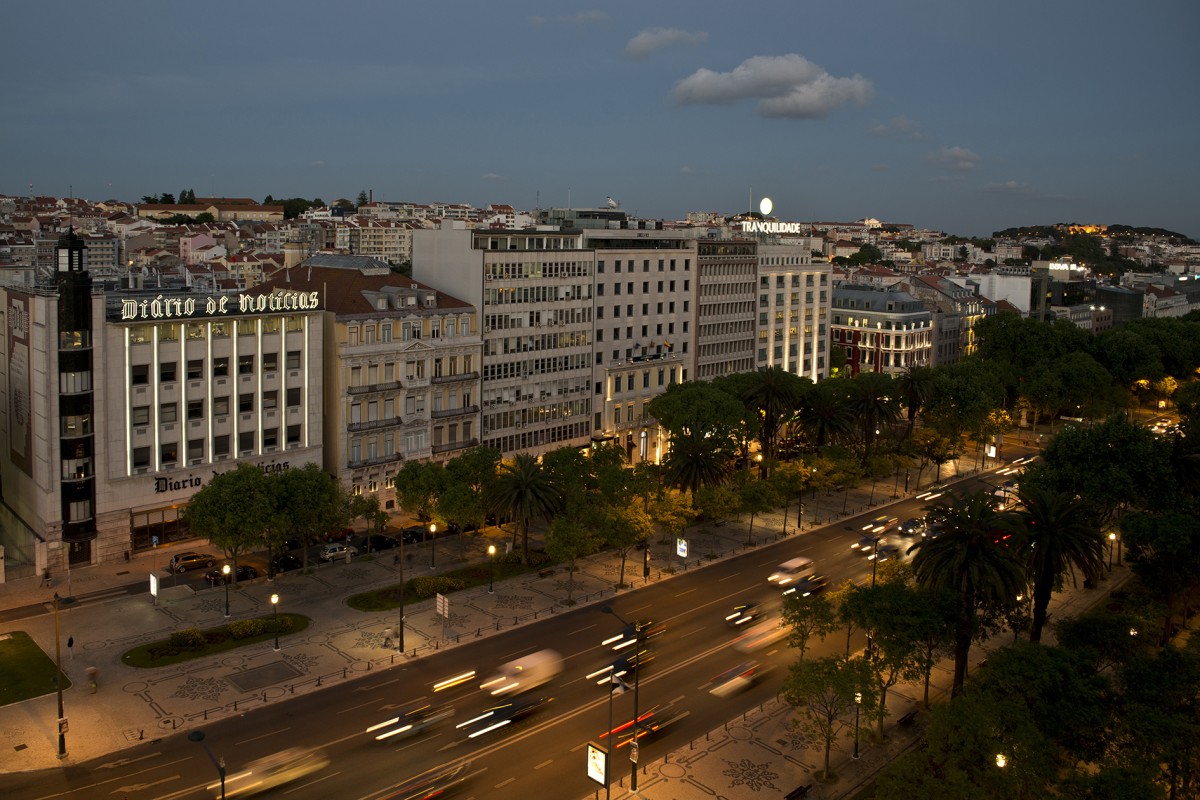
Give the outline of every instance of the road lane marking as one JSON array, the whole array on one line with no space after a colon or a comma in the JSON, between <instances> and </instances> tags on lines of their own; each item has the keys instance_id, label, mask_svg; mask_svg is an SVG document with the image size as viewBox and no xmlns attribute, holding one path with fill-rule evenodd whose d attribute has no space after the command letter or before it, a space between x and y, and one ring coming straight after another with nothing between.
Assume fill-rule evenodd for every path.
<instances>
[{"instance_id":1,"label":"road lane marking","mask_svg":"<svg viewBox=\"0 0 1200 800\"><path fill-rule=\"evenodd\" d=\"M535 766L533 769L538 770L553 763L553 759L547 759L547 760Z\"/></svg>"},{"instance_id":2,"label":"road lane marking","mask_svg":"<svg viewBox=\"0 0 1200 800\"><path fill-rule=\"evenodd\" d=\"M285 794L288 794L308 788L328 779L336 776L342 774L340 771L323 776L317 779L297 786L286 791Z\"/></svg>"},{"instance_id":3,"label":"road lane marking","mask_svg":"<svg viewBox=\"0 0 1200 800\"><path fill-rule=\"evenodd\" d=\"M79 786L74 786L70 791L63 793L56 793L38 798L38 800L48 800L52 798L72 795L80 790L98 787L118 781L126 781L135 776L176 764L190 761L193 757L189 757L174 760L151 768L136 771L125 775L110 778L90 784Z\"/></svg>"},{"instance_id":4,"label":"road lane marking","mask_svg":"<svg viewBox=\"0 0 1200 800\"><path fill-rule=\"evenodd\" d=\"M365 703L350 707L341 709L336 713L345 713L369 706L374 706L378 703L378 699L376 699Z\"/></svg>"},{"instance_id":5,"label":"road lane marking","mask_svg":"<svg viewBox=\"0 0 1200 800\"><path fill-rule=\"evenodd\" d=\"M247 739L236 742L235 744L240 745L251 742L291 730L291 728L284 728Z\"/></svg>"},{"instance_id":6,"label":"road lane marking","mask_svg":"<svg viewBox=\"0 0 1200 800\"><path fill-rule=\"evenodd\" d=\"M693 592L697 590L698 589L695 588L679 593L676 594L675 597L681 597L685 595Z\"/></svg>"},{"instance_id":7,"label":"road lane marking","mask_svg":"<svg viewBox=\"0 0 1200 800\"><path fill-rule=\"evenodd\" d=\"M511 777L499 783L494 785L494 789L499 789L513 782L517 779L515 777Z\"/></svg>"},{"instance_id":8,"label":"road lane marking","mask_svg":"<svg viewBox=\"0 0 1200 800\"><path fill-rule=\"evenodd\" d=\"M597 627L595 624L582 628L578 629L574 631L572 631L567 635L573 635L587 631Z\"/></svg>"}]
</instances>

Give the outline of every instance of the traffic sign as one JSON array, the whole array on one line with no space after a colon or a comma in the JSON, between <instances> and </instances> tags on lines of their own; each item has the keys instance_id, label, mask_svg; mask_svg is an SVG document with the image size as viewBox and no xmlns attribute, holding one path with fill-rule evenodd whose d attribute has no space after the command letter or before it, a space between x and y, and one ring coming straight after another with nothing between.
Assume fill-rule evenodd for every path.
<instances>
[{"instance_id":1,"label":"traffic sign","mask_svg":"<svg viewBox=\"0 0 1200 800\"><path fill-rule=\"evenodd\" d=\"M436 611L437 615L448 618L449 614L449 601L448 597L440 593L436 594Z\"/></svg>"},{"instance_id":2,"label":"traffic sign","mask_svg":"<svg viewBox=\"0 0 1200 800\"><path fill-rule=\"evenodd\" d=\"M637 764L639 755L638 742L635 740L630 742L630 759L633 764Z\"/></svg>"}]
</instances>

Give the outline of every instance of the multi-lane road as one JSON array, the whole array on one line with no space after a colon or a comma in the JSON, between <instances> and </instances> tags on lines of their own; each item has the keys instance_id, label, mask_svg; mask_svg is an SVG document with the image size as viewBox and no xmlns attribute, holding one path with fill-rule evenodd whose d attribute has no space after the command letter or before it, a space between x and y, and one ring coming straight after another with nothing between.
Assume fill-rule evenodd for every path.
<instances>
[{"instance_id":1,"label":"multi-lane road","mask_svg":"<svg viewBox=\"0 0 1200 800\"><path fill-rule=\"evenodd\" d=\"M418 773L469 758L472 776L459 796L503 800L532 797L583 798L598 788L586 775L586 745L608 729L609 692L584 677L614 658L600 641L622 629L615 617L589 605L359 679L206 726L204 743L191 742L183 733L70 768L5 776L7 798L120 798L129 800L213 797L218 774L213 759L223 759L231 777L252 761L292 747L318 748L329 757L329 765L271 793L286 798L382 798ZM638 699L642 711L657 706L678 721L641 745L639 759L648 764L775 695L792 657L783 641L749 656L736 650L724 614L745 600L779 601L765 579L775 565L798 554L813 558L831 582L870 575L870 562L850 549L867 520L884 513L902 519L921 515L921 501L905 500L720 561L618 597L611 606L623 619L650 618L667 626L667 632L653 641L654 659L641 676ZM565 671L545 691L554 699L539 715L467 744L454 727L494 703L477 689L479 681L499 664L544 647L562 653ZM449 704L456 710L452 720L412 738L377 742L366 728L423 703ZM773 676L737 696L720 698L710 694L711 678L751 657L775 669ZM619 723L633 716L633 692L613 698L613 718ZM630 779L627 747L613 760L612 775ZM444 690L434 690L439 683L474 670L481 677ZM954 485L957 490L998 482L987 473ZM847 647L844 637L834 636L814 649L817 654Z\"/></svg>"}]
</instances>

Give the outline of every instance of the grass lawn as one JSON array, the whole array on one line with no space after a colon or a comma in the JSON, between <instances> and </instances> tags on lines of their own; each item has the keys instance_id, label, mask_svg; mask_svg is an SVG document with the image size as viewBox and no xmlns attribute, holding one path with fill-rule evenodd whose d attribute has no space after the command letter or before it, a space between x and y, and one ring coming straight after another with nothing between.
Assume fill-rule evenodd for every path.
<instances>
[{"instance_id":1,"label":"grass lawn","mask_svg":"<svg viewBox=\"0 0 1200 800\"><path fill-rule=\"evenodd\" d=\"M56 692L56 671L54 659L43 651L24 631L15 631L0 638L0 706ZM63 689L69 688L71 683L65 672L74 666L64 651L63 657L64 678ZM82 672L82 666L77 669Z\"/></svg>"},{"instance_id":2,"label":"grass lawn","mask_svg":"<svg viewBox=\"0 0 1200 800\"><path fill-rule=\"evenodd\" d=\"M274 639L277 634L273 625L275 618L273 614L260 617L235 621L225 625L203 630L193 628L175 632L170 638L140 645L122 655L122 663L130 666L144 668L166 666ZM312 620L302 614L278 614L279 629L278 634L281 638L305 630Z\"/></svg>"},{"instance_id":3,"label":"grass lawn","mask_svg":"<svg viewBox=\"0 0 1200 800\"><path fill-rule=\"evenodd\" d=\"M468 588L487 585L491 579L497 582L544 567L545 563L539 563L535 560L536 565L525 566L518 562L497 561L491 565L495 573L490 572L488 563L471 565L430 576L417 577L405 581L404 601L405 605L427 599L437 593L443 594ZM347 605L356 610L367 612L385 611L398 608L400 604L400 583L352 596L347 600Z\"/></svg>"}]
</instances>

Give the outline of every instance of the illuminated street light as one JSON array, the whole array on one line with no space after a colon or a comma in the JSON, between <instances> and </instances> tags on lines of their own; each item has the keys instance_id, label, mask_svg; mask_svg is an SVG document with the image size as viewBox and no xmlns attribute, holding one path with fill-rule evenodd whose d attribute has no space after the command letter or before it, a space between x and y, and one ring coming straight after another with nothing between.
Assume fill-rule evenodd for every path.
<instances>
[{"instance_id":1,"label":"illuminated street light","mask_svg":"<svg viewBox=\"0 0 1200 800\"><path fill-rule=\"evenodd\" d=\"M278 606L279 598L278 594L271 594L270 601L273 607L274 619L275 640L274 641L274 651L278 653L280 649L279 640L278 615Z\"/></svg>"},{"instance_id":2,"label":"illuminated street light","mask_svg":"<svg viewBox=\"0 0 1200 800\"><path fill-rule=\"evenodd\" d=\"M859 725L860 711L862 700L862 692L855 692L854 698L855 700L855 729L854 750L852 756L854 760L860 759L859 746Z\"/></svg>"},{"instance_id":3,"label":"illuminated street light","mask_svg":"<svg viewBox=\"0 0 1200 800\"><path fill-rule=\"evenodd\" d=\"M431 559L430 566L431 570L436 568L435 559L435 536L437 531L437 527L435 523L430 523L429 528L430 547Z\"/></svg>"},{"instance_id":4,"label":"illuminated street light","mask_svg":"<svg viewBox=\"0 0 1200 800\"><path fill-rule=\"evenodd\" d=\"M496 549L494 544L488 546L489 564L489 578L488 593L490 594L494 593L494 561L493 561Z\"/></svg>"},{"instance_id":5,"label":"illuminated street light","mask_svg":"<svg viewBox=\"0 0 1200 800\"><path fill-rule=\"evenodd\" d=\"M1003 754L997 754L995 758L996 765L1001 768L1005 767L1007 763L1007 757Z\"/></svg>"},{"instance_id":6,"label":"illuminated street light","mask_svg":"<svg viewBox=\"0 0 1200 800\"><path fill-rule=\"evenodd\" d=\"M230 613L229 594L229 585L230 581L231 567L228 563L222 566L222 573L225 586L225 608L224 617L228 619L231 615Z\"/></svg>"}]
</instances>

